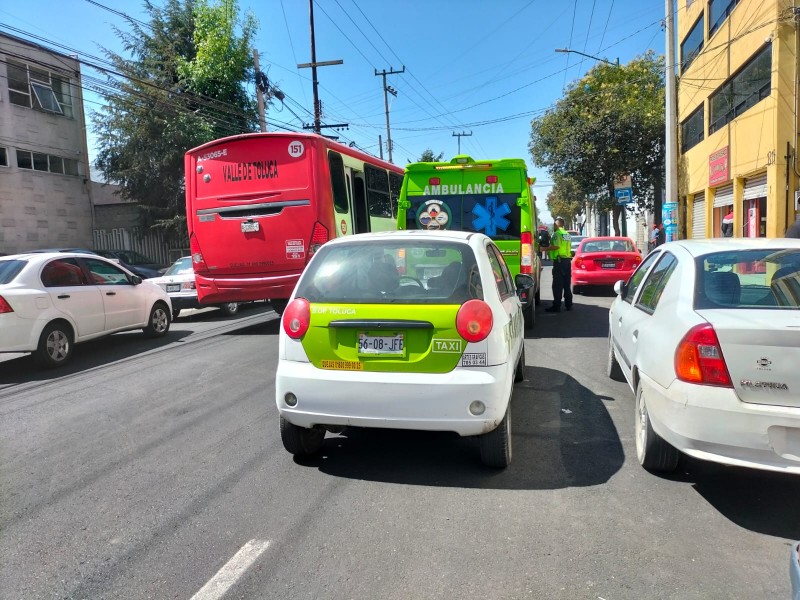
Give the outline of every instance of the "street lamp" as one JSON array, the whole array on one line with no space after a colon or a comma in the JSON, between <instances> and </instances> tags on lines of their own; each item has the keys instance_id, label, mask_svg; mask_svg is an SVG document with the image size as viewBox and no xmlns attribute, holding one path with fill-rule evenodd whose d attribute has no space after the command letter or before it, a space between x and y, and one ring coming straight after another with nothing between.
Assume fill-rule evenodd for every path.
<instances>
[{"instance_id":1,"label":"street lamp","mask_svg":"<svg viewBox=\"0 0 800 600\"><path fill-rule=\"evenodd\" d=\"M588 54L576 50L565 48L556 48L554 52L563 53L573 53L581 55L585 57L597 60L615 66L619 67L619 58L616 59L614 63L606 59Z\"/></svg>"}]
</instances>

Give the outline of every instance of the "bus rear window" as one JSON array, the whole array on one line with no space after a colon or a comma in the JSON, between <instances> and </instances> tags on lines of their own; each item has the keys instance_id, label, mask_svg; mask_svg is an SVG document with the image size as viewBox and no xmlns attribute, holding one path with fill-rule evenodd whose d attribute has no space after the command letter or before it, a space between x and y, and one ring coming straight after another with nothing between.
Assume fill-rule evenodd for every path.
<instances>
[{"instance_id":1,"label":"bus rear window","mask_svg":"<svg viewBox=\"0 0 800 600\"><path fill-rule=\"evenodd\" d=\"M468 231L482 233L496 240L518 240L521 232L521 220L520 209L516 203L519 194L471 194L473 195L421 196L408 197L412 207L406 211L406 229L442 229Z\"/></svg>"}]
</instances>

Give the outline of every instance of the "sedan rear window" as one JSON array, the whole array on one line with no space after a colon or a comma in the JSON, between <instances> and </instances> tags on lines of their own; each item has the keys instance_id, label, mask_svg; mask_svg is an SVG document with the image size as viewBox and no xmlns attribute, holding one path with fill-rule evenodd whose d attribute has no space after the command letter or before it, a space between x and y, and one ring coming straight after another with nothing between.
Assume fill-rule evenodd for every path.
<instances>
[{"instance_id":1,"label":"sedan rear window","mask_svg":"<svg viewBox=\"0 0 800 600\"><path fill-rule=\"evenodd\" d=\"M297 288L296 296L318 303L362 303L437 304L460 304L474 298L483 299L483 289L474 254L468 245L418 240L403 242L381 240L381 243L370 242L323 246L315 260L310 264Z\"/></svg>"},{"instance_id":2,"label":"sedan rear window","mask_svg":"<svg viewBox=\"0 0 800 600\"><path fill-rule=\"evenodd\" d=\"M697 277L694 300L696 309L723 308L751 308L800 309L800 249L754 249L720 252L697 258Z\"/></svg>"},{"instance_id":3,"label":"sedan rear window","mask_svg":"<svg viewBox=\"0 0 800 600\"><path fill-rule=\"evenodd\" d=\"M17 275L24 267L28 262L24 260L5 260L0 262L0 284L4 284L12 282Z\"/></svg>"},{"instance_id":4,"label":"sedan rear window","mask_svg":"<svg viewBox=\"0 0 800 600\"><path fill-rule=\"evenodd\" d=\"M602 252L635 252L635 248L630 240L599 240L595 241L585 241L581 251L585 253Z\"/></svg>"}]
</instances>

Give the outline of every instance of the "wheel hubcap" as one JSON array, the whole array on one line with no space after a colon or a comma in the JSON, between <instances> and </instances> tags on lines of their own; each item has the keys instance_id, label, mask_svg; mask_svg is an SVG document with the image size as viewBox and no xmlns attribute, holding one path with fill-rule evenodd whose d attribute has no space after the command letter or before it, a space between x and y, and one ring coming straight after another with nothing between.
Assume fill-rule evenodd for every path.
<instances>
[{"instance_id":1,"label":"wheel hubcap","mask_svg":"<svg viewBox=\"0 0 800 600\"><path fill-rule=\"evenodd\" d=\"M47 343L47 351L49 356L55 361L62 361L67 357L69 350L69 340L63 332L59 331L54 331L48 336Z\"/></svg>"},{"instance_id":2,"label":"wheel hubcap","mask_svg":"<svg viewBox=\"0 0 800 600\"><path fill-rule=\"evenodd\" d=\"M164 310L159 309L155 311L154 310L152 323L155 330L160 333L166 330L168 323L168 318Z\"/></svg>"},{"instance_id":3,"label":"wheel hubcap","mask_svg":"<svg viewBox=\"0 0 800 600\"><path fill-rule=\"evenodd\" d=\"M641 460L643 455L647 440L647 434L648 414L641 392L637 395L637 409L636 430L637 454Z\"/></svg>"}]
</instances>

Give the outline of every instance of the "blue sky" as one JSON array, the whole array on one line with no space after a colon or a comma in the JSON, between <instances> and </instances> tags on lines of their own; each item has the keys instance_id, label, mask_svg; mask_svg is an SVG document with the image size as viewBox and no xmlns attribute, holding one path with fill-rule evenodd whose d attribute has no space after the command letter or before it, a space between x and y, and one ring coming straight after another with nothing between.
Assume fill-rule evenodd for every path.
<instances>
[{"instance_id":1,"label":"blue sky","mask_svg":"<svg viewBox=\"0 0 800 600\"><path fill-rule=\"evenodd\" d=\"M348 130L326 132L378 156L378 136L386 137L382 80L374 71L406 69L404 74L387 76L387 83L398 91L397 97L389 96L394 163L401 165L417 159L427 147L449 159L458 152L458 138L452 133L471 132L470 137L461 137L461 151L477 158L524 157L537 181L536 193L542 210L551 179L545 171L532 164L527 148L531 119L553 106L569 82L579 78L596 62L576 54L555 53L555 48L567 48L624 63L650 49L664 54L664 2L633 0L317 0L314 10L317 61L343 59L343 65L318 68L324 123L349 123ZM295 65L310 62L309 4L307 0L239 0L240 9L252 11L260 23L256 40L261 69L286 94L285 107L278 102L267 108L267 127L279 126L298 130L313 121L311 71ZM0 6L0 23L5 31L21 37L36 36L89 55L100 56L99 46L121 51L113 26L128 29L123 18L99 4L141 20L147 18L139 0L29 0ZM87 93L87 112L98 109L103 97Z\"/></svg>"}]
</instances>

